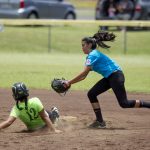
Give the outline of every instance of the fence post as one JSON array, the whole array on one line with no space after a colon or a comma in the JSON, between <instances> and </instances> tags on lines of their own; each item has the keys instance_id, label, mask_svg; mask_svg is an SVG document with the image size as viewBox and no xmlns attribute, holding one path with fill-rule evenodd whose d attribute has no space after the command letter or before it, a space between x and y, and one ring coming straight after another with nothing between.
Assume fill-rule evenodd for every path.
<instances>
[{"instance_id":1,"label":"fence post","mask_svg":"<svg viewBox=\"0 0 150 150\"><path fill-rule=\"evenodd\" d=\"M127 29L125 25L122 30L123 32L123 49L125 55L127 52Z\"/></svg>"},{"instance_id":2,"label":"fence post","mask_svg":"<svg viewBox=\"0 0 150 150\"><path fill-rule=\"evenodd\" d=\"M51 52L51 25L49 25L48 28L48 53Z\"/></svg>"},{"instance_id":3,"label":"fence post","mask_svg":"<svg viewBox=\"0 0 150 150\"><path fill-rule=\"evenodd\" d=\"M0 23L0 32L3 32L4 30L4 25Z\"/></svg>"}]
</instances>

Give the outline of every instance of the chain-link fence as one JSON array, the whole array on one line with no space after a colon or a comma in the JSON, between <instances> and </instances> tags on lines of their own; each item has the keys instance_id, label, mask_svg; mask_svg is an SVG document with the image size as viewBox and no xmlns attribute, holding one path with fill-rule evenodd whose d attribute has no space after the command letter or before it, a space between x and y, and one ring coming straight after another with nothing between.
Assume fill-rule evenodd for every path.
<instances>
[{"instance_id":1,"label":"chain-link fence","mask_svg":"<svg viewBox=\"0 0 150 150\"><path fill-rule=\"evenodd\" d=\"M72 25L71 23L67 24L64 23L56 25L51 25L43 26L39 25L21 26L8 26L8 24L4 27L5 29L4 31L0 33L0 40L1 38L0 47L0 52L20 52L45 53L49 52L76 53L82 53L81 48L81 39L86 36L91 36L98 31L100 27L97 23L95 24L79 22L75 24L72 21ZM147 30L134 30L135 27L133 25L132 30L126 32L125 28L122 27L118 28L114 27L110 27L109 30L110 32L114 32L117 36L115 41L113 42L108 43L108 45L111 45L111 50L107 51L106 52L114 54L121 54L125 53L130 54L150 54L149 44L150 36L149 31Z\"/></svg>"}]
</instances>

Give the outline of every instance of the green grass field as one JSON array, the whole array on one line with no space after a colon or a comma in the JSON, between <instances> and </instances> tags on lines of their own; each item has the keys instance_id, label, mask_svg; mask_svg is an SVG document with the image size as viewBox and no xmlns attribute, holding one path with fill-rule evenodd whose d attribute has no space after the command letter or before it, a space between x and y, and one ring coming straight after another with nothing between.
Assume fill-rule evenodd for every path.
<instances>
[{"instance_id":1,"label":"green grass field","mask_svg":"<svg viewBox=\"0 0 150 150\"><path fill-rule=\"evenodd\" d=\"M79 73L83 68L86 55L83 55L81 49L81 39L85 36L90 36L97 31L98 27L96 26L84 25L83 28L80 24L75 26L60 26L52 27L51 32L51 52L48 53L48 28L44 27L17 27L5 27L4 32L0 32L0 37L1 40L0 45L0 78L1 76L0 85L1 88L10 88L13 83L21 81L25 82L30 88L43 89L50 89L50 81L54 78L58 78L65 77L66 79L70 79ZM110 43L112 47L110 51L100 50L116 60L120 65L123 69L126 77L126 87L128 91L133 92L150 92L150 51L149 46L150 35L148 31L132 32L128 32L127 35L128 40L127 41L128 46L127 47L128 50L126 55L123 54L123 36L121 31L114 31L117 36L115 43ZM87 90L96 82L102 77L95 73L91 72L86 80L83 81L72 86L72 90Z\"/></svg>"},{"instance_id":2,"label":"green grass field","mask_svg":"<svg viewBox=\"0 0 150 150\"><path fill-rule=\"evenodd\" d=\"M6 88L10 88L13 83L21 81L25 82L30 88L43 89L50 89L50 81L54 78L58 78L65 77L66 79L70 79L79 73L83 69L84 65L85 55L77 54L66 54L62 53L48 54L34 54L16 53L10 54L12 53L0 53L0 72L1 82L0 87ZM115 59L122 67L124 71L126 78L126 86L128 91L141 92L150 92L150 77L149 79L150 73L150 61L149 56L144 55L138 56L134 56L112 55L111 57ZM94 72L91 72L88 77L88 78L83 81L72 86L72 90L86 90L90 88L96 82L102 77Z\"/></svg>"}]
</instances>

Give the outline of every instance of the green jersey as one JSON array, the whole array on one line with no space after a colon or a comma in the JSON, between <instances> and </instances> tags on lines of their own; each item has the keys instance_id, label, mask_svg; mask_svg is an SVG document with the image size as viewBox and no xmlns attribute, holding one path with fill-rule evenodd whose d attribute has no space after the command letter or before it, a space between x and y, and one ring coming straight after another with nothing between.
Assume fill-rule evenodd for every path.
<instances>
[{"instance_id":1,"label":"green jersey","mask_svg":"<svg viewBox=\"0 0 150 150\"><path fill-rule=\"evenodd\" d=\"M12 108L12 110L10 114L10 116L12 116L16 118L18 118L26 125L29 130L35 130L39 128L43 128L41 127L45 126L45 123L42 119L39 114L39 112L43 110L44 108L40 100L39 99L35 97L35 98L28 99L28 110L25 109L25 104L24 102L20 102L19 105L20 108L24 108L21 110L19 110L16 105Z\"/></svg>"}]
</instances>

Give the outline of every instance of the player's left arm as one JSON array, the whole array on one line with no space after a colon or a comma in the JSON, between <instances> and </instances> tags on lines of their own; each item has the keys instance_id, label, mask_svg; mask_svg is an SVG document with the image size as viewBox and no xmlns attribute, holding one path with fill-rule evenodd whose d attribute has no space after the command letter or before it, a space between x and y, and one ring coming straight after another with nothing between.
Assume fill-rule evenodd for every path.
<instances>
[{"instance_id":1,"label":"player's left arm","mask_svg":"<svg viewBox=\"0 0 150 150\"><path fill-rule=\"evenodd\" d=\"M41 109L43 110L39 112L39 114L43 120L46 124L47 126L50 130L51 131L57 133L61 133L61 131L56 129L55 128L52 123L49 117L46 113L44 109Z\"/></svg>"},{"instance_id":2,"label":"player's left arm","mask_svg":"<svg viewBox=\"0 0 150 150\"><path fill-rule=\"evenodd\" d=\"M82 79L83 81L91 70L91 67L89 66L85 66L84 70L80 73L74 78L73 79L68 81L68 85L69 83L70 85L81 81Z\"/></svg>"},{"instance_id":3,"label":"player's left arm","mask_svg":"<svg viewBox=\"0 0 150 150\"><path fill-rule=\"evenodd\" d=\"M2 122L1 124L0 122L0 130L8 127L16 120L16 118L12 116L9 116L7 120Z\"/></svg>"},{"instance_id":4,"label":"player's left arm","mask_svg":"<svg viewBox=\"0 0 150 150\"><path fill-rule=\"evenodd\" d=\"M47 126L51 131L55 131L55 129L49 117L46 113L44 109L42 109L39 113L39 114L42 119L46 124Z\"/></svg>"}]
</instances>

